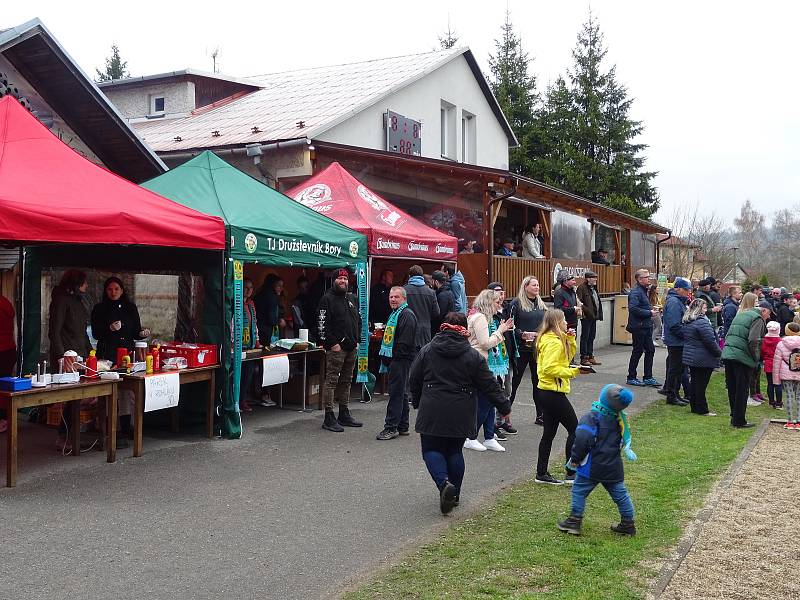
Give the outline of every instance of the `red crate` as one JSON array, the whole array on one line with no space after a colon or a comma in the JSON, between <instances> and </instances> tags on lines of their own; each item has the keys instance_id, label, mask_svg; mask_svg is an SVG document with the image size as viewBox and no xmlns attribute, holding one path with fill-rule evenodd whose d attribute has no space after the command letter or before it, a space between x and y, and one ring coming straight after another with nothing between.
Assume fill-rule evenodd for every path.
<instances>
[{"instance_id":1,"label":"red crate","mask_svg":"<svg viewBox=\"0 0 800 600\"><path fill-rule=\"evenodd\" d=\"M219 364L219 356L217 344L189 344L169 343L163 345L160 354L160 360L175 356L180 356L186 358L188 367L193 368Z\"/></svg>"}]
</instances>

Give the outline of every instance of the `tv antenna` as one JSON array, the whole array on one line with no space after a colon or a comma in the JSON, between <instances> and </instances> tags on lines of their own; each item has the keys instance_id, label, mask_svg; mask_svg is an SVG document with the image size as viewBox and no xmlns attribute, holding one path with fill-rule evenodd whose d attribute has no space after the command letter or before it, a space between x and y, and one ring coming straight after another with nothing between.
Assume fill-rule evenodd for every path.
<instances>
[{"instance_id":1,"label":"tv antenna","mask_svg":"<svg viewBox=\"0 0 800 600\"><path fill-rule=\"evenodd\" d=\"M217 59L219 52L220 49L218 45L211 53L212 63L212 72L217 74L218 70L217 63Z\"/></svg>"}]
</instances>

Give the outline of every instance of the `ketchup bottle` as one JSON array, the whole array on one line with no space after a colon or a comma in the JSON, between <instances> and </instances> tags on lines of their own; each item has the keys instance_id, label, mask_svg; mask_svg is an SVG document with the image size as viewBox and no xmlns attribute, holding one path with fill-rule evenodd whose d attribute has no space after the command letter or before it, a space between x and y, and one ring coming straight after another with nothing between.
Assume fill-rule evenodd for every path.
<instances>
[{"instance_id":1,"label":"ketchup bottle","mask_svg":"<svg viewBox=\"0 0 800 600\"><path fill-rule=\"evenodd\" d=\"M97 359L95 350L91 350L88 357L86 359L86 377L89 379L94 379L98 378L97 367Z\"/></svg>"},{"instance_id":2,"label":"ketchup bottle","mask_svg":"<svg viewBox=\"0 0 800 600\"><path fill-rule=\"evenodd\" d=\"M160 359L160 349L159 345L154 345L151 352L153 359L153 372L161 372Z\"/></svg>"}]
</instances>

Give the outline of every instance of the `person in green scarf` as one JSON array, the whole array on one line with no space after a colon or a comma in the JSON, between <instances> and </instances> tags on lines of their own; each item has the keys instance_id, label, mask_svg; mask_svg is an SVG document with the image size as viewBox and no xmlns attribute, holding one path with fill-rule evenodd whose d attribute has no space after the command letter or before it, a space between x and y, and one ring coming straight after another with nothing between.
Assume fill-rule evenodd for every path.
<instances>
[{"instance_id":1,"label":"person in green scarf","mask_svg":"<svg viewBox=\"0 0 800 600\"><path fill-rule=\"evenodd\" d=\"M622 522L611 527L612 532L632 536L636 533L633 504L624 482L624 471L621 455L621 450L631 462L637 458L631 447L632 437L625 410L633 400L633 392L616 384L609 384L602 389L598 400L593 403L591 410L580 419L567 468L576 472L576 477L573 485L571 514L557 525L560 530L575 535L580 535L586 500L591 491L599 484L603 485L618 507Z\"/></svg>"},{"instance_id":2,"label":"person in green scarf","mask_svg":"<svg viewBox=\"0 0 800 600\"><path fill-rule=\"evenodd\" d=\"M417 318L408 305L405 287L393 286L389 293L389 302L392 312L387 320L379 355L381 362L380 373L388 373L388 386L389 396L384 429L376 435L377 440L385 441L409 434L409 415L408 378L411 365L417 353L416 342Z\"/></svg>"},{"instance_id":3,"label":"person in green scarf","mask_svg":"<svg viewBox=\"0 0 800 600\"><path fill-rule=\"evenodd\" d=\"M257 318L255 305L253 300L254 282L246 277L243 281L243 291L244 295L243 310L242 349L244 351L260 347L258 332ZM244 412L252 412L254 408L250 405L249 397L252 393L252 384L256 361L242 362L241 379L241 388L240 410Z\"/></svg>"}]
</instances>

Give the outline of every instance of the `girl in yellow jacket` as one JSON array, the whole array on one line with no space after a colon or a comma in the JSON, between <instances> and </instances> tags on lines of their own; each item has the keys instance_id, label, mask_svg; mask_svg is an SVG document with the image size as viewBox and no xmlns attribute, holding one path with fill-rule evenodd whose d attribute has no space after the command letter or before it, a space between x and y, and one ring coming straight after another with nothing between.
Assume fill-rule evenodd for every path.
<instances>
[{"instance_id":1,"label":"girl in yellow jacket","mask_svg":"<svg viewBox=\"0 0 800 600\"><path fill-rule=\"evenodd\" d=\"M538 394L544 423L544 431L540 442L535 482L557 485L574 481L574 474L568 473L564 482L553 477L547 470L553 441L560 422L568 432L565 451L567 461L570 457L578 420L567 395L570 391L570 380L581 373L579 368L569 365L576 352L575 330L568 328L563 312L557 309L547 311L537 337L536 345L537 355Z\"/></svg>"}]
</instances>

